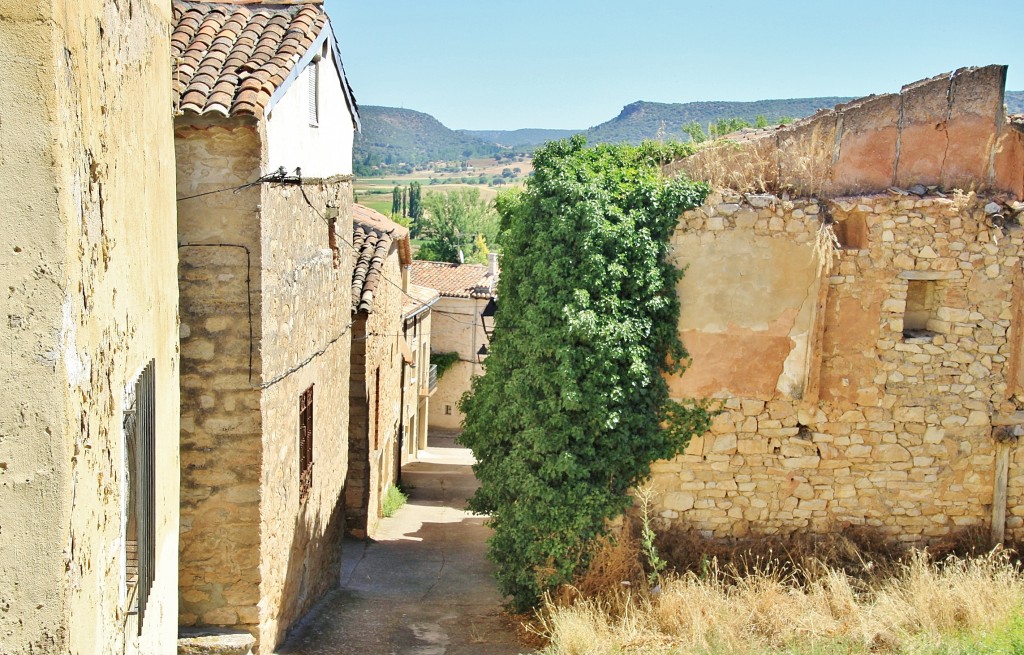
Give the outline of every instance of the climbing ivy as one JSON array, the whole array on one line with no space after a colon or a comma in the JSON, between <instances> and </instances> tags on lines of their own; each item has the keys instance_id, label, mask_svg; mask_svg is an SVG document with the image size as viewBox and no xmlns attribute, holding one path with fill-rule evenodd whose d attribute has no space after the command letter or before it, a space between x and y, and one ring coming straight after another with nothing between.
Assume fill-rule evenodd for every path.
<instances>
[{"instance_id":1,"label":"climbing ivy","mask_svg":"<svg viewBox=\"0 0 1024 655\"><path fill-rule=\"evenodd\" d=\"M581 137L551 143L534 153L535 172L523 190L506 192L498 198L504 252L495 327L483 376L477 378L460 405L466 416L461 441L475 452L480 488L469 503L473 511L491 514L490 558L496 565L500 589L520 611L535 605L545 590L569 580L586 561L588 543L604 532L608 520L622 513L630 503L629 490L649 475L651 462L675 456L693 435L706 431L710 416L702 403L672 401L663 373L680 373L688 356L677 336L679 305L674 286L682 273L667 259L668 242L681 212L701 204L709 191L705 185L661 175L661 163L678 154L679 145L599 146L589 149Z\"/></svg>"},{"instance_id":2,"label":"climbing ivy","mask_svg":"<svg viewBox=\"0 0 1024 655\"><path fill-rule=\"evenodd\" d=\"M431 352L430 357L430 363L437 366L437 379L440 380L443 376L454 364L460 360L460 356L458 352Z\"/></svg>"}]
</instances>

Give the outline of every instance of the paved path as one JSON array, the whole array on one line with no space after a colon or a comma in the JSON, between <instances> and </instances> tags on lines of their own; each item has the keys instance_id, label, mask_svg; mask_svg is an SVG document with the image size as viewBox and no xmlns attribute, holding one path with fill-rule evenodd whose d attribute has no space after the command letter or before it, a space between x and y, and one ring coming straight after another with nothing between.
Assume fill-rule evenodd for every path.
<instances>
[{"instance_id":1,"label":"paved path","mask_svg":"<svg viewBox=\"0 0 1024 655\"><path fill-rule=\"evenodd\" d=\"M374 540L344 542L341 589L329 595L278 652L286 655L510 655L530 651L516 640L513 627L501 612L501 602L485 554L488 531L483 519L465 511L466 500L478 485L471 471L472 455L468 450L454 447L450 439L431 435L432 448L421 452L421 461L402 468L403 483L410 492L410 502L389 519L382 519Z\"/></svg>"}]
</instances>

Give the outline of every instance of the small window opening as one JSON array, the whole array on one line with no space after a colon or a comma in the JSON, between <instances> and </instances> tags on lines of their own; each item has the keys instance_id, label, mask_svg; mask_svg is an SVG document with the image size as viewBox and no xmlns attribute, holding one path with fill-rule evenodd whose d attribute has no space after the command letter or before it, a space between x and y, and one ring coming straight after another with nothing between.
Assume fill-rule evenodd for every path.
<instances>
[{"instance_id":1,"label":"small window opening","mask_svg":"<svg viewBox=\"0 0 1024 655\"><path fill-rule=\"evenodd\" d=\"M855 214L842 220L833 223L833 229L842 249L859 250L867 247L867 228L865 216L860 214Z\"/></svg>"},{"instance_id":2,"label":"small window opening","mask_svg":"<svg viewBox=\"0 0 1024 655\"><path fill-rule=\"evenodd\" d=\"M935 280L908 280L906 306L903 323L903 333L904 339L929 338L934 335L928 328L928 321L934 317L937 306L936 297Z\"/></svg>"},{"instance_id":3,"label":"small window opening","mask_svg":"<svg viewBox=\"0 0 1024 655\"><path fill-rule=\"evenodd\" d=\"M445 414L447 415L451 415L452 413L452 405L446 403L445 408Z\"/></svg>"},{"instance_id":4,"label":"small window opening","mask_svg":"<svg viewBox=\"0 0 1024 655\"><path fill-rule=\"evenodd\" d=\"M379 435L380 415L380 378L381 374L380 367L378 366L375 373L374 406L374 422L373 426L374 434L374 450L378 449L380 445Z\"/></svg>"},{"instance_id":5,"label":"small window opening","mask_svg":"<svg viewBox=\"0 0 1024 655\"><path fill-rule=\"evenodd\" d=\"M314 127L319 127L319 94L320 62L319 58L315 58L308 68L308 92L309 114L309 126Z\"/></svg>"},{"instance_id":6,"label":"small window opening","mask_svg":"<svg viewBox=\"0 0 1024 655\"><path fill-rule=\"evenodd\" d=\"M313 472L313 408L314 402L313 389L315 388L311 385L299 396L299 469L300 499L304 499L312 488Z\"/></svg>"}]
</instances>

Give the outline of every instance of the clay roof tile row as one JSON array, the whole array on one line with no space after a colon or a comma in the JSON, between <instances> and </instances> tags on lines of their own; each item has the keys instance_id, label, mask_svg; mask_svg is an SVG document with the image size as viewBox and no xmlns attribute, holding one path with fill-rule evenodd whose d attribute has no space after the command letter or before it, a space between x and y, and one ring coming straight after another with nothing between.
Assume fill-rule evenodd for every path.
<instances>
[{"instance_id":1,"label":"clay roof tile row","mask_svg":"<svg viewBox=\"0 0 1024 655\"><path fill-rule=\"evenodd\" d=\"M401 263L408 263L409 233L407 229L392 221L376 211L361 205L353 205L353 231L354 263L351 295L353 313L361 312L372 313L374 298L384 272L384 265L393 243L397 241Z\"/></svg>"},{"instance_id":2,"label":"clay roof tile row","mask_svg":"<svg viewBox=\"0 0 1024 655\"><path fill-rule=\"evenodd\" d=\"M287 78L297 63L308 50L328 22L322 4L277 2L265 5L241 1L203 2L176 0L173 4L174 29L170 39L175 63L173 89L182 111L228 115L244 114L262 116L273 94Z\"/></svg>"},{"instance_id":3,"label":"clay roof tile row","mask_svg":"<svg viewBox=\"0 0 1024 655\"><path fill-rule=\"evenodd\" d=\"M423 261L417 260L412 262L411 277L413 283L438 290L441 296L467 298L486 298L493 295L493 285L488 266L472 264L454 264L443 262Z\"/></svg>"}]
</instances>

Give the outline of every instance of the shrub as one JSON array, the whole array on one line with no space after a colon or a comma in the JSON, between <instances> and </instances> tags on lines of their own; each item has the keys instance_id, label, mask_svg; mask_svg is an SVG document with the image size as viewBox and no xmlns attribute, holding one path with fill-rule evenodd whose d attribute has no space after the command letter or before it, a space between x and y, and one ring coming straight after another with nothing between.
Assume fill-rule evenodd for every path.
<instances>
[{"instance_id":1,"label":"shrub","mask_svg":"<svg viewBox=\"0 0 1024 655\"><path fill-rule=\"evenodd\" d=\"M685 179L666 179L660 168L679 146L586 146L581 136L543 146L535 155L535 174L522 190L499 195L504 258L497 314L484 375L477 378L461 405L466 415L461 442L473 450L481 486L470 502L471 510L490 514L494 533L488 545L500 587L519 611L533 606L545 591L569 580L587 559L588 543L605 532L607 522L630 504L629 490L648 476L652 461L676 456L692 435L706 431L710 416L704 405L672 401L663 373L680 373L688 356L677 336L679 305L674 286L682 273L668 261L668 240L682 211L702 204L709 188Z\"/></svg>"},{"instance_id":2,"label":"shrub","mask_svg":"<svg viewBox=\"0 0 1024 655\"><path fill-rule=\"evenodd\" d=\"M382 502L382 515L385 517L390 517L407 502L408 498L396 485L389 485L386 490Z\"/></svg>"}]
</instances>

